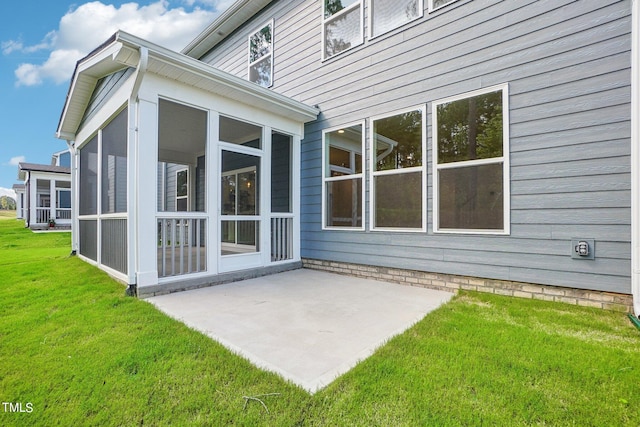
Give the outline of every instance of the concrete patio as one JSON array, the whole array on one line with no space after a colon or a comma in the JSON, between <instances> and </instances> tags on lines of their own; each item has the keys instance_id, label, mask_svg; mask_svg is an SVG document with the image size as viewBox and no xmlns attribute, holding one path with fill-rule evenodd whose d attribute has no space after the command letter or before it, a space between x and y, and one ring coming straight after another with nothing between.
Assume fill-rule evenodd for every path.
<instances>
[{"instance_id":1,"label":"concrete patio","mask_svg":"<svg viewBox=\"0 0 640 427\"><path fill-rule=\"evenodd\" d=\"M323 387L370 355L390 338L401 333L421 319L432 310L449 301L453 294L446 292L369 280L306 269L301 269L249 280L148 298L151 303L170 316L207 335L261 368L277 373L312 393Z\"/></svg>"}]
</instances>

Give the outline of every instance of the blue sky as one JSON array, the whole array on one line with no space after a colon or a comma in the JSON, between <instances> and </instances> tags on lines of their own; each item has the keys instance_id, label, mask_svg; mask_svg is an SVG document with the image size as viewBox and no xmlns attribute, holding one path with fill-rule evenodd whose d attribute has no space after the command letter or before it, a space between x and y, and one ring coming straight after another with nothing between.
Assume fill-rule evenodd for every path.
<instances>
[{"instance_id":1,"label":"blue sky","mask_svg":"<svg viewBox=\"0 0 640 427\"><path fill-rule=\"evenodd\" d=\"M75 63L116 31L120 29L172 49L179 51L231 4L234 0L154 0L73 2L66 0L22 0L3 2L0 11L3 17L0 32L0 196L13 193L9 190L17 182L17 162L50 164L52 153L66 149L66 143L54 137Z\"/></svg>"}]
</instances>

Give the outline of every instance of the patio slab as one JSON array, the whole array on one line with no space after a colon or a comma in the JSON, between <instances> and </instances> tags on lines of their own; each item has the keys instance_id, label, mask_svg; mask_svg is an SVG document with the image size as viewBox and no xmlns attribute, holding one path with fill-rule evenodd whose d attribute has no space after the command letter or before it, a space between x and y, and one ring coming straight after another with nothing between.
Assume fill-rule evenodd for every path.
<instances>
[{"instance_id":1,"label":"patio slab","mask_svg":"<svg viewBox=\"0 0 640 427\"><path fill-rule=\"evenodd\" d=\"M170 316L207 335L261 368L277 373L312 393L323 387L370 355L390 338L404 331L452 297L452 293L339 275L315 270L300 269L254 279L148 298L151 303Z\"/></svg>"}]
</instances>

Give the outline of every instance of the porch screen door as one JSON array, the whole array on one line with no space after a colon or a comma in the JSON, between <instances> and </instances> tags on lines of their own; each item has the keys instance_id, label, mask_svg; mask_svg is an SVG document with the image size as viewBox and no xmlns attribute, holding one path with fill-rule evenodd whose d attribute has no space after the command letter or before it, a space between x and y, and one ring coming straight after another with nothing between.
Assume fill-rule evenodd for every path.
<instances>
[{"instance_id":1,"label":"porch screen door","mask_svg":"<svg viewBox=\"0 0 640 427\"><path fill-rule=\"evenodd\" d=\"M260 232L261 228L260 185L261 156L223 149L221 155L220 206L220 271L231 271L261 266L261 251Z\"/></svg>"}]
</instances>

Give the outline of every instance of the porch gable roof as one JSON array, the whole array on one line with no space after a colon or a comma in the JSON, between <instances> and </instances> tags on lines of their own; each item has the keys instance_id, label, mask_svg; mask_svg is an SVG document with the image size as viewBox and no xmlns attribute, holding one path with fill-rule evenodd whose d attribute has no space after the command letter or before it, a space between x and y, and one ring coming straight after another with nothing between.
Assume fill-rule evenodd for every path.
<instances>
[{"instance_id":1,"label":"porch gable roof","mask_svg":"<svg viewBox=\"0 0 640 427\"><path fill-rule=\"evenodd\" d=\"M20 162L18 169L18 179L23 180L26 178L26 172L32 172L30 171L61 174L70 175L71 171L70 168L53 165L39 164Z\"/></svg>"},{"instance_id":2,"label":"porch gable roof","mask_svg":"<svg viewBox=\"0 0 640 427\"><path fill-rule=\"evenodd\" d=\"M71 82L56 134L59 139L74 140L96 85L101 78L126 68L134 68L139 72L148 72L195 87L204 91L235 100L240 100L244 103L304 123L315 120L319 113L318 109L238 77L222 71L198 60L155 44L122 31L118 31L108 40L84 58L78 61Z\"/></svg>"}]
</instances>

